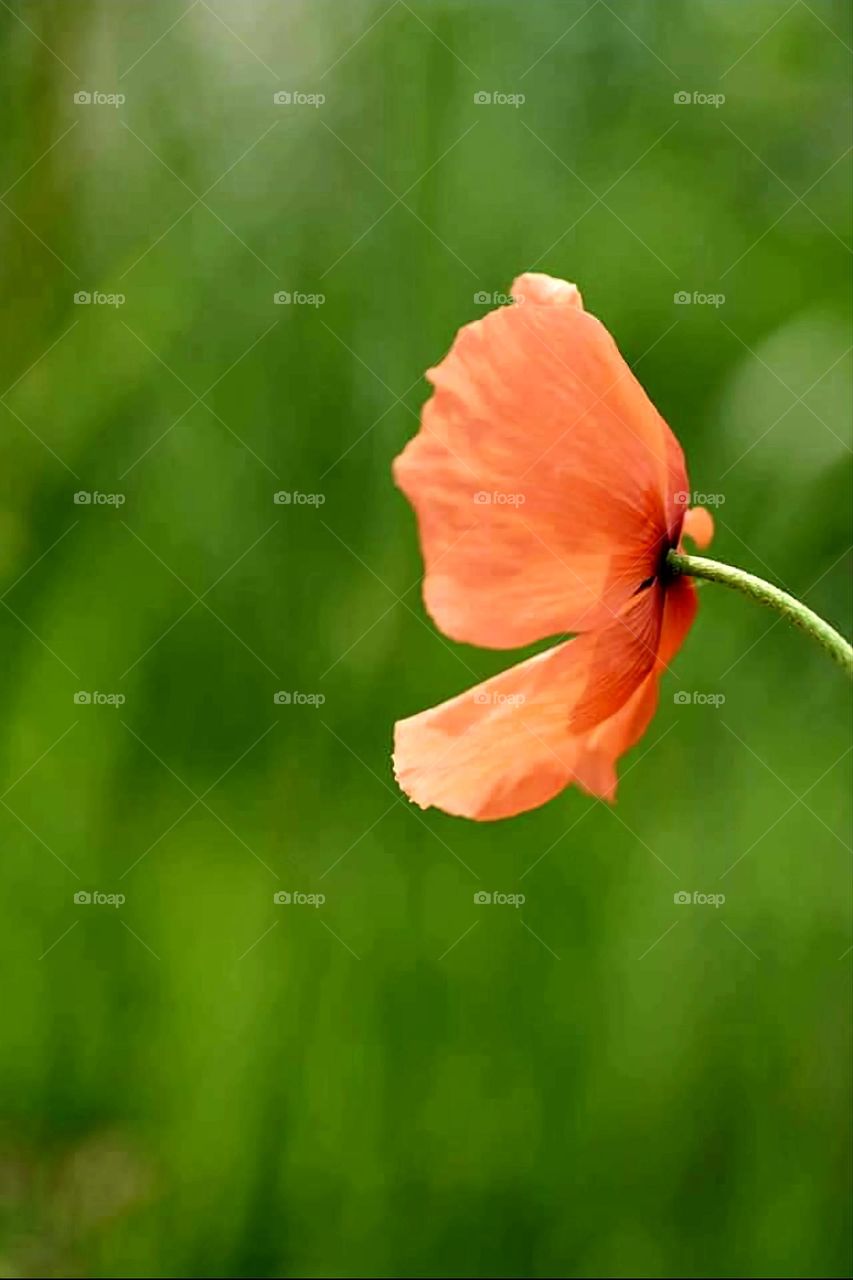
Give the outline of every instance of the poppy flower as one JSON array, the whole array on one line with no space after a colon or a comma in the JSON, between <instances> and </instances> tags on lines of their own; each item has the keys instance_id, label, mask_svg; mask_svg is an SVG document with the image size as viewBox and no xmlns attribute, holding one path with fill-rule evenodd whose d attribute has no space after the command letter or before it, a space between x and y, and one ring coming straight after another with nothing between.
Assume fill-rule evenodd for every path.
<instances>
[{"instance_id":1,"label":"poppy flower","mask_svg":"<svg viewBox=\"0 0 853 1280\"><path fill-rule=\"evenodd\" d=\"M616 762L645 732L657 706L659 678L682 644L696 614L696 588L689 578L670 573L666 557L686 533L702 548L712 539L713 519L702 507L688 510L689 488L682 450L600 322L586 311L574 284L531 272L513 282L513 302L460 329L447 356L426 374L435 391L424 407L420 430L394 462L394 478L416 512L425 567L424 602L435 624L454 642L510 650L555 637L562 641L440 705L396 723L394 772L401 789L417 804L480 820L509 817L543 804L571 784L612 803L616 790Z\"/></svg>"}]
</instances>

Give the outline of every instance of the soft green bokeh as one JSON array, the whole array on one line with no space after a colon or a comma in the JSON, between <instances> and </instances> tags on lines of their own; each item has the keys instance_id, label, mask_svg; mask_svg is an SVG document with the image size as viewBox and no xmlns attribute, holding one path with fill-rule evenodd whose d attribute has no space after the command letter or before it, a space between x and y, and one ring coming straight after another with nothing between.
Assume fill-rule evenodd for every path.
<instances>
[{"instance_id":1,"label":"soft green bokeh","mask_svg":"<svg viewBox=\"0 0 853 1280\"><path fill-rule=\"evenodd\" d=\"M482 826L412 809L394 790L388 754L394 719L441 701L512 660L445 642L422 611L415 525L388 472L427 394L422 375L491 293L531 266L577 280L685 446L695 490L723 497L713 553L779 581L850 633L850 8L845 4L424 0L344 4L342 0L11 0L0 9L3 66L2 344L2 791L2 1275L800 1276L849 1274L850 699L837 669L801 636L723 589L703 588L701 616L663 689L649 735L624 763L619 805L611 810L574 791L517 820ZM477 890L525 894L523 908L475 905ZM726 894L724 907L674 904L677 890ZM76 490L125 494L124 506L74 505ZM74 904L77 890L126 894L122 907ZM74 305L77 290L125 294L124 306ZM76 690L124 693L125 705L75 705ZM275 490L324 494L324 506L273 504ZM323 907L272 902L278 890L326 894ZM276 689L324 695L324 706L275 704ZM325 294L323 306L273 304L275 291ZM274 91L325 94L322 106L274 104ZM524 93L523 106L475 104L476 92ZM78 91L126 94L122 106L74 103ZM723 306L674 303L679 291L726 295ZM725 705L675 704L676 692L724 695ZM677 92L726 95L724 105L673 102Z\"/></svg>"}]
</instances>

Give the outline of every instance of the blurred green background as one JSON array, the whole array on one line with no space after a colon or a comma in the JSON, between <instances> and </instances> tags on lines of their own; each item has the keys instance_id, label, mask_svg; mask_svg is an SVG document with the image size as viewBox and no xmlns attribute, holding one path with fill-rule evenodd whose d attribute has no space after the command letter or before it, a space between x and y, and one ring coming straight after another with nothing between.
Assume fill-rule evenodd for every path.
<instances>
[{"instance_id":1,"label":"blurred green background","mask_svg":"<svg viewBox=\"0 0 853 1280\"><path fill-rule=\"evenodd\" d=\"M817 648L758 608L711 586L648 735L626 760L615 810L573 791L519 819L483 826L412 808L394 788L388 756L394 720L441 701L513 660L443 641L421 609L415 522L388 473L428 391L421 374L516 273L532 267L577 281L685 446L694 489L718 501L714 554L781 582L850 634L850 7L844 3L577 2L172 0L11 0L0 9L3 68L2 260L2 854L1 1275L446 1276L841 1276L850 1273L850 700L842 677ZM676 905L677 891L725 894L724 906ZM476 904L479 891L525 895L523 907ZM325 894L323 905L275 903L275 892ZM122 904L75 902L76 893L125 896ZM321 499L275 504L276 491Z\"/></svg>"}]
</instances>

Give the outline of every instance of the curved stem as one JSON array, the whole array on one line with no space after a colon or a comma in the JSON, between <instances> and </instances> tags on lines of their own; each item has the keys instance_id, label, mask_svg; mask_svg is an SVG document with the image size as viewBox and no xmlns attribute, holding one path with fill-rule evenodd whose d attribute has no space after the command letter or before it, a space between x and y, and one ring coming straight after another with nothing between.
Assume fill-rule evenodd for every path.
<instances>
[{"instance_id":1,"label":"curved stem","mask_svg":"<svg viewBox=\"0 0 853 1280\"><path fill-rule=\"evenodd\" d=\"M786 592L756 576L738 568L707 558L684 554L671 550L667 558L667 563L673 573L689 575L728 586L773 609L791 623L805 632L824 648L849 676L853 677L853 647L831 626L801 602Z\"/></svg>"}]
</instances>

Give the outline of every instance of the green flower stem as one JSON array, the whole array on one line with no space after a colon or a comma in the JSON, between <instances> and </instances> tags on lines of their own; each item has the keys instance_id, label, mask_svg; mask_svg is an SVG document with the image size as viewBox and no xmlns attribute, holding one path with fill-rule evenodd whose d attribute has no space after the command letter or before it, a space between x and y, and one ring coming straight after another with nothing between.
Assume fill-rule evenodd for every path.
<instances>
[{"instance_id":1,"label":"green flower stem","mask_svg":"<svg viewBox=\"0 0 853 1280\"><path fill-rule=\"evenodd\" d=\"M684 554L671 550L666 560L673 573L689 575L728 586L773 609L788 621L805 632L824 648L849 676L853 677L853 648L837 631L800 601L784 591L756 576L738 568L707 558Z\"/></svg>"}]
</instances>

